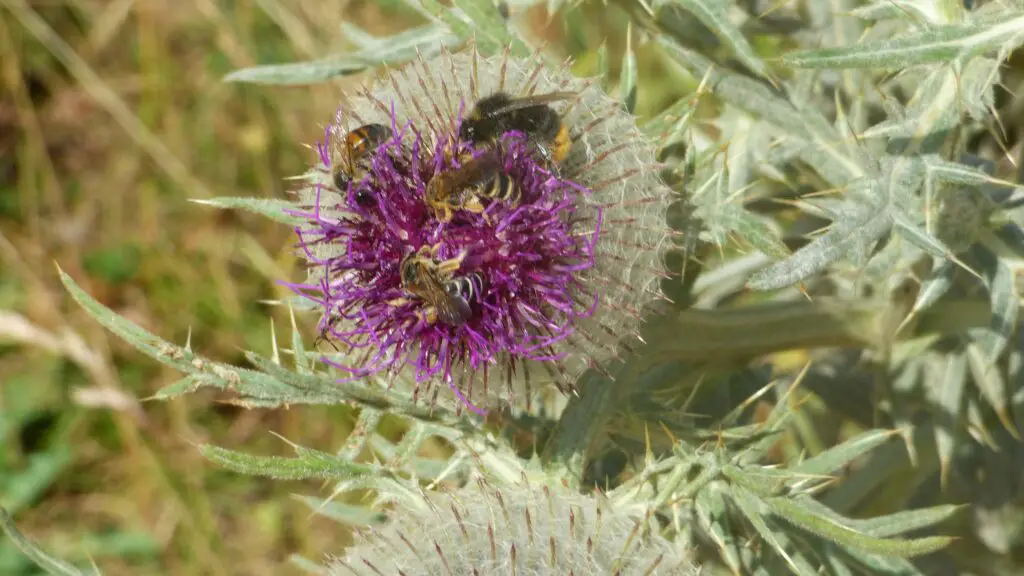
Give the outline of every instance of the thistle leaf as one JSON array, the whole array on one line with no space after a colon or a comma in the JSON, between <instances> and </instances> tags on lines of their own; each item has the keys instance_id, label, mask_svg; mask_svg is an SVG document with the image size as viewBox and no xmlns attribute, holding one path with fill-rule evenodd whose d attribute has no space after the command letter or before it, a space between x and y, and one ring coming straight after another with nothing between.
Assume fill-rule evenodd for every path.
<instances>
[{"instance_id":1,"label":"thistle leaf","mask_svg":"<svg viewBox=\"0 0 1024 576\"><path fill-rule=\"evenodd\" d=\"M844 442L798 464L787 468L787 472L799 475L827 475L848 464L855 459L888 441L896 432L889 430L871 430L862 433Z\"/></svg>"},{"instance_id":2,"label":"thistle leaf","mask_svg":"<svg viewBox=\"0 0 1024 576\"><path fill-rule=\"evenodd\" d=\"M754 528L762 539L771 547L778 556L784 560L792 572L800 576L813 576L817 573L797 563L786 550L779 537L781 533L769 525L765 518L765 514L768 510L762 501L750 492L740 486L732 486L728 492L731 500L735 503L738 509Z\"/></svg>"},{"instance_id":3,"label":"thistle leaf","mask_svg":"<svg viewBox=\"0 0 1024 576\"><path fill-rule=\"evenodd\" d=\"M291 226L299 226L305 223L305 219L288 213L287 210L295 210L296 206L292 203L284 200L240 197L217 197L208 199L189 199L194 203L226 209L241 209L264 216L272 220Z\"/></svg>"},{"instance_id":4,"label":"thistle leaf","mask_svg":"<svg viewBox=\"0 0 1024 576\"><path fill-rule=\"evenodd\" d=\"M334 500L328 500L302 495L295 495L294 497L308 506L313 513L346 525L355 527L378 526L383 525L387 519L386 514L380 511L375 511L363 506L355 506Z\"/></svg>"},{"instance_id":5,"label":"thistle leaf","mask_svg":"<svg viewBox=\"0 0 1024 576\"><path fill-rule=\"evenodd\" d=\"M959 59L965 59L973 55L998 51L1007 53L1024 42L1024 15L1015 10L1006 10L998 20L987 18L975 22L929 28L914 34L906 34L890 39L835 48L800 51L783 56L782 62L793 68L844 69L852 68L897 69L929 63L944 63Z\"/></svg>"},{"instance_id":6,"label":"thistle leaf","mask_svg":"<svg viewBox=\"0 0 1024 576\"><path fill-rule=\"evenodd\" d=\"M635 110L637 99L637 64L636 57L633 51L632 42L632 23L630 22L627 28L626 46L621 67L619 84L620 98L626 110L632 114Z\"/></svg>"},{"instance_id":7,"label":"thistle leaf","mask_svg":"<svg viewBox=\"0 0 1024 576\"><path fill-rule=\"evenodd\" d=\"M692 14L723 42L749 70L764 78L770 78L766 65L757 55L742 33L729 19L728 12L731 3L725 0L656 0L651 7L656 10L667 4L675 4Z\"/></svg>"},{"instance_id":8,"label":"thistle leaf","mask_svg":"<svg viewBox=\"0 0 1024 576\"><path fill-rule=\"evenodd\" d=\"M296 447L299 458L271 457L264 457L249 455L207 444L199 445L200 453L209 460L233 471L249 475L270 477L275 479L294 480L315 478L336 481L359 477L386 475L386 471L376 466L360 464L344 460L334 455L304 448Z\"/></svg>"},{"instance_id":9,"label":"thistle leaf","mask_svg":"<svg viewBox=\"0 0 1024 576\"><path fill-rule=\"evenodd\" d=\"M473 36L483 54L488 55L498 54L507 47L511 50L511 55L522 58L531 57L531 50L507 25L497 9L493 0L453 0L453 4L473 23Z\"/></svg>"},{"instance_id":10,"label":"thistle leaf","mask_svg":"<svg viewBox=\"0 0 1024 576\"><path fill-rule=\"evenodd\" d=\"M828 232L797 251L790 257L767 268L754 273L748 281L747 285L754 290L772 290L793 284L823 270L831 263L839 259L850 250L860 248L880 238L892 225L892 218L886 211L877 209L864 210L853 219L836 222Z\"/></svg>"},{"instance_id":11,"label":"thistle leaf","mask_svg":"<svg viewBox=\"0 0 1024 576\"><path fill-rule=\"evenodd\" d=\"M72 565L49 555L35 543L20 532L6 509L0 507L0 528L14 544L20 550L39 567L49 574L57 576L84 576L88 574L100 575L99 571L95 569L89 572L84 572Z\"/></svg>"},{"instance_id":12,"label":"thistle leaf","mask_svg":"<svg viewBox=\"0 0 1024 576\"><path fill-rule=\"evenodd\" d=\"M963 412L963 394L967 379L967 358L963 352L954 351L946 359L938 358L933 360L932 364L936 369L932 377L937 385L936 395L938 396L936 406L940 414L945 415L935 424L936 445L940 463L940 478L945 485L955 448L955 438L959 425L958 421Z\"/></svg>"},{"instance_id":13,"label":"thistle leaf","mask_svg":"<svg viewBox=\"0 0 1024 576\"><path fill-rule=\"evenodd\" d=\"M857 530L871 536L882 538L905 533L936 525L948 519L965 508L961 505L941 505L925 509L902 511L887 515L861 520L850 520L851 525Z\"/></svg>"},{"instance_id":14,"label":"thistle leaf","mask_svg":"<svg viewBox=\"0 0 1024 576\"><path fill-rule=\"evenodd\" d=\"M937 266L925 280L922 284L910 314L916 314L929 307L936 302L947 293L952 285L956 266L951 260L940 260Z\"/></svg>"},{"instance_id":15,"label":"thistle leaf","mask_svg":"<svg viewBox=\"0 0 1024 576\"><path fill-rule=\"evenodd\" d=\"M812 532L821 537L855 550L875 554L908 558L930 553L945 547L954 540L948 537L929 537L914 539L885 539L873 537L842 526L823 518L804 507L786 498L769 498L766 503L773 513L793 524Z\"/></svg>"},{"instance_id":16,"label":"thistle leaf","mask_svg":"<svg viewBox=\"0 0 1024 576\"><path fill-rule=\"evenodd\" d=\"M412 29L388 38L382 38L375 44L361 51L347 54L340 54L312 61L273 65L263 65L237 70L227 75L223 81L279 85L315 84L339 77L358 73L385 64L402 64L415 58L417 50L426 55L436 54L443 47L455 47L461 39L442 26L432 25Z\"/></svg>"}]
</instances>

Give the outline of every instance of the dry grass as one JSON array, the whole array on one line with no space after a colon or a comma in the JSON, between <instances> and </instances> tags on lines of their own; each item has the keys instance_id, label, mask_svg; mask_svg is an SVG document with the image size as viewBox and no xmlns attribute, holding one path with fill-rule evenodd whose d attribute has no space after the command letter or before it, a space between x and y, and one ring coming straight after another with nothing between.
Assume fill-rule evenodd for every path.
<instances>
[{"instance_id":1,"label":"dry grass","mask_svg":"<svg viewBox=\"0 0 1024 576\"><path fill-rule=\"evenodd\" d=\"M0 5L0 284L0 502L14 508L21 528L55 552L80 563L91 555L106 574L282 574L281 562L292 552L315 557L342 545L336 524L314 519L288 492L315 493L320 486L255 479L219 470L201 458L193 444L208 441L265 455L289 452L271 430L306 446L335 447L348 429L335 410L311 408L247 412L203 395L162 403L138 402L180 376L143 358L84 316L67 298L55 274L55 261L104 304L165 338L183 343L191 329L193 346L220 360L241 362L241 349L270 350L270 315L279 327L288 323L256 302L285 294L274 280L296 276L288 229L257 218L215 211L186 201L190 198L223 195L284 197L287 176L300 172L310 155L299 143L315 140L346 82L319 88L266 88L221 84L220 77L236 67L321 56L342 47L337 30L343 18L379 32L383 22L410 23L373 6L341 1L79 0L33 2L4 0ZM0 543L0 573L29 573L6 543Z\"/></svg>"}]
</instances>

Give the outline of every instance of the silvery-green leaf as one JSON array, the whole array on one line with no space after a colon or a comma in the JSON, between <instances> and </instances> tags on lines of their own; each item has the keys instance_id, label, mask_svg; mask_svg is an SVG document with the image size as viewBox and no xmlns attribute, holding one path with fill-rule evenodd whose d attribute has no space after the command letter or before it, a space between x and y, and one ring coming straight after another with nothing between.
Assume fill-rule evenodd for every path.
<instances>
[{"instance_id":1,"label":"silvery-green leaf","mask_svg":"<svg viewBox=\"0 0 1024 576\"><path fill-rule=\"evenodd\" d=\"M311 511L317 515L322 516L343 524L356 527L377 526L385 524L387 517L384 512L370 509L363 506L350 505L336 500L326 500L314 497L301 495L293 496L308 506Z\"/></svg>"},{"instance_id":2,"label":"silvery-green leaf","mask_svg":"<svg viewBox=\"0 0 1024 576\"><path fill-rule=\"evenodd\" d=\"M852 524L855 529L871 536L880 537L888 537L929 527L945 521L964 508L964 505L941 505L923 509L902 511L891 514L865 519L852 520Z\"/></svg>"},{"instance_id":3,"label":"silvery-green leaf","mask_svg":"<svg viewBox=\"0 0 1024 576\"><path fill-rule=\"evenodd\" d=\"M619 86L620 98L626 110L632 114L635 110L637 99L637 63L632 44L632 23L630 22L627 27L627 32L626 45L620 72Z\"/></svg>"},{"instance_id":4,"label":"silvery-green leaf","mask_svg":"<svg viewBox=\"0 0 1024 576\"><path fill-rule=\"evenodd\" d=\"M906 447L900 443L893 442L882 445L870 453L866 462L846 477L843 483L827 493L822 499L825 505L841 514L854 509L883 485L899 474L907 471L909 463Z\"/></svg>"},{"instance_id":5,"label":"silvery-green leaf","mask_svg":"<svg viewBox=\"0 0 1024 576\"><path fill-rule=\"evenodd\" d=\"M303 218L286 212L299 210L295 204L284 200L238 197L215 197L207 199L191 199L190 201L199 204L228 209L240 209L259 214L276 221L293 226L300 226L306 222Z\"/></svg>"},{"instance_id":6,"label":"silvery-green leaf","mask_svg":"<svg viewBox=\"0 0 1024 576\"><path fill-rule=\"evenodd\" d=\"M717 547L721 558L735 573L739 573L741 561L736 549L739 539L732 536L735 532L730 525L730 518L724 497L716 484L711 484L704 490L698 492L694 501L694 507L697 519L704 531L712 540Z\"/></svg>"},{"instance_id":7,"label":"silvery-green leaf","mask_svg":"<svg viewBox=\"0 0 1024 576\"><path fill-rule=\"evenodd\" d=\"M895 431L887 430L869 430L824 451L798 464L788 467L787 471L799 477L802 476L819 477L827 475L848 464L853 460L881 445L888 441L893 435Z\"/></svg>"},{"instance_id":8,"label":"silvery-green leaf","mask_svg":"<svg viewBox=\"0 0 1024 576\"><path fill-rule=\"evenodd\" d=\"M416 55L417 48L425 56L437 53L442 46L453 47L459 43L460 39L442 26L430 25L405 31L389 38L380 38L378 44L358 52L336 55L305 62L258 66L237 70L226 76L224 81L288 85L318 83L340 76L357 73L384 64L401 64L412 60Z\"/></svg>"},{"instance_id":9,"label":"silvery-green leaf","mask_svg":"<svg viewBox=\"0 0 1024 576\"><path fill-rule=\"evenodd\" d=\"M4 508L0 508L0 530L10 538L14 545L40 568L44 570L49 574L56 576L84 576L88 574L100 575L99 571L95 569L85 572L66 562L53 557L46 553L34 542L25 536L19 531L12 518Z\"/></svg>"},{"instance_id":10,"label":"silvery-green leaf","mask_svg":"<svg viewBox=\"0 0 1024 576\"><path fill-rule=\"evenodd\" d=\"M814 533L821 537L858 551L887 556L912 557L930 553L947 547L954 539L949 537L930 537L911 539L886 539L873 537L839 525L825 519L787 498L775 497L766 500L765 504L776 515L799 527Z\"/></svg>"},{"instance_id":11,"label":"silvery-green leaf","mask_svg":"<svg viewBox=\"0 0 1024 576\"><path fill-rule=\"evenodd\" d=\"M603 42L596 52L597 63L597 67L601 83L603 87L607 88L611 80L610 61L607 44Z\"/></svg>"},{"instance_id":12,"label":"silvery-green leaf","mask_svg":"<svg viewBox=\"0 0 1024 576\"><path fill-rule=\"evenodd\" d=\"M372 66L358 54L345 54L311 61L280 64L267 64L236 70L224 77L224 82L239 82L275 85L299 85L320 83L338 77L360 73Z\"/></svg>"},{"instance_id":13,"label":"silvery-green leaf","mask_svg":"<svg viewBox=\"0 0 1024 576\"><path fill-rule=\"evenodd\" d=\"M329 576L329 570L323 565L308 559L298 554L290 554L287 561L292 565L308 574L319 576Z\"/></svg>"},{"instance_id":14,"label":"silvery-green leaf","mask_svg":"<svg viewBox=\"0 0 1024 576\"><path fill-rule=\"evenodd\" d=\"M895 19L904 20L916 24L920 23L937 24L947 23L947 19L943 14L936 2L932 0L876 0L866 5L858 7L851 11L851 15L867 20L880 20Z\"/></svg>"},{"instance_id":15,"label":"silvery-green leaf","mask_svg":"<svg viewBox=\"0 0 1024 576\"><path fill-rule=\"evenodd\" d=\"M854 219L848 219L834 223L828 232L798 250L790 257L752 275L747 285L754 290L771 290L791 285L808 278L814 274L823 270L831 263L844 256L849 250L858 248L876 240L886 233L892 226L892 220L888 212L877 210L864 210Z\"/></svg>"},{"instance_id":16,"label":"silvery-green leaf","mask_svg":"<svg viewBox=\"0 0 1024 576\"><path fill-rule=\"evenodd\" d=\"M295 480L313 478L329 480L340 480L356 477L383 475L387 474L377 466L361 464L345 460L334 455L296 446L297 458L255 456L221 448L210 444L199 445L200 453L208 459L228 469L244 474L268 477L285 480Z\"/></svg>"},{"instance_id":17,"label":"silvery-green leaf","mask_svg":"<svg viewBox=\"0 0 1024 576\"><path fill-rule=\"evenodd\" d=\"M984 246L998 255L998 256L1012 260L1024 260L1024 230L1018 224L1011 222L998 227L994 230L989 230L987 235L982 240Z\"/></svg>"},{"instance_id":18,"label":"silvery-green leaf","mask_svg":"<svg viewBox=\"0 0 1024 576\"><path fill-rule=\"evenodd\" d=\"M1024 14L1008 10L1001 19L995 20L991 17L972 22L931 28L885 40L834 48L800 51L783 56L783 62L787 65L796 68L840 69L845 68L900 69L927 63L944 63L974 55L998 51L1007 53L1024 41Z\"/></svg>"},{"instance_id":19,"label":"silvery-green leaf","mask_svg":"<svg viewBox=\"0 0 1024 576\"><path fill-rule=\"evenodd\" d=\"M728 10L731 4L726 0L655 0L651 6L656 10L667 4L675 4L694 15L698 19L724 43L748 69L763 77L768 77L768 71L766 65L757 55L742 33L731 21L728 16Z\"/></svg>"},{"instance_id":20,"label":"silvery-green leaf","mask_svg":"<svg viewBox=\"0 0 1024 576\"><path fill-rule=\"evenodd\" d=\"M735 204L725 204L717 208L715 224L727 229L760 253L776 258L784 258L790 255L790 251L780 239L772 221Z\"/></svg>"},{"instance_id":21,"label":"silvery-green leaf","mask_svg":"<svg viewBox=\"0 0 1024 576\"><path fill-rule=\"evenodd\" d=\"M758 498L753 494L740 486L731 486L728 492L729 496L743 515L754 528L759 535L787 565L792 572L800 576L815 576L816 572L812 570L808 571L805 567L797 563L786 550L779 538L783 535L767 523L764 517L772 511Z\"/></svg>"},{"instance_id":22,"label":"silvery-green leaf","mask_svg":"<svg viewBox=\"0 0 1024 576\"><path fill-rule=\"evenodd\" d=\"M992 342L1000 339L993 337L994 331L987 329L973 329L968 331L967 358L971 374L984 399L996 414L1006 429L1016 434L1008 411L1008 393L1005 380L1000 371L990 358ZM984 429L983 419L977 418L980 428Z\"/></svg>"},{"instance_id":23,"label":"silvery-green leaf","mask_svg":"<svg viewBox=\"0 0 1024 576\"><path fill-rule=\"evenodd\" d=\"M936 154L929 154L922 157L926 167L928 175L939 182L945 183L981 186L988 184L1006 185L1011 183L994 178L983 169L965 163L948 161Z\"/></svg>"},{"instance_id":24,"label":"silvery-green leaf","mask_svg":"<svg viewBox=\"0 0 1024 576\"><path fill-rule=\"evenodd\" d=\"M197 382L195 378L188 376L161 388L153 395L153 399L166 400L175 398L183 395L192 393L202 386L202 382Z\"/></svg>"},{"instance_id":25,"label":"silvery-green leaf","mask_svg":"<svg viewBox=\"0 0 1024 576\"><path fill-rule=\"evenodd\" d=\"M987 250L980 248L974 251L978 268L985 280L992 309L992 316L989 330L977 330L972 333L972 340L985 354L983 361L990 364L1000 355L1016 328L1019 306L1018 297L1016 293L1015 274L1006 261Z\"/></svg>"},{"instance_id":26,"label":"silvery-green leaf","mask_svg":"<svg viewBox=\"0 0 1024 576\"><path fill-rule=\"evenodd\" d=\"M952 261L943 259L937 261L937 265L932 271L928 278L922 284L913 307L911 313L915 314L927 308L933 304L946 294L952 285L956 265Z\"/></svg>"},{"instance_id":27,"label":"silvery-green leaf","mask_svg":"<svg viewBox=\"0 0 1024 576\"><path fill-rule=\"evenodd\" d=\"M999 82L1001 61L993 58L978 57L970 59L960 72L960 101L970 117L976 120L984 120L988 118L994 109L994 86Z\"/></svg>"},{"instance_id":28,"label":"silvery-green leaf","mask_svg":"<svg viewBox=\"0 0 1024 576\"><path fill-rule=\"evenodd\" d=\"M699 78L707 77L709 90L730 104L770 123L802 141L799 147L801 159L812 167L832 186L840 188L863 179L876 177L878 173L877 161L854 143L845 138L820 114L810 107L797 108L794 104L780 97L765 84L716 66L703 55L683 47L663 36L659 41L673 59Z\"/></svg>"},{"instance_id":29,"label":"silvery-green leaf","mask_svg":"<svg viewBox=\"0 0 1024 576\"><path fill-rule=\"evenodd\" d=\"M488 55L497 54L509 47L512 55L522 58L530 57L532 51L516 34L512 28L508 27L498 10L493 0L453 0L453 4L473 23L472 29L474 38L483 54Z\"/></svg>"}]
</instances>

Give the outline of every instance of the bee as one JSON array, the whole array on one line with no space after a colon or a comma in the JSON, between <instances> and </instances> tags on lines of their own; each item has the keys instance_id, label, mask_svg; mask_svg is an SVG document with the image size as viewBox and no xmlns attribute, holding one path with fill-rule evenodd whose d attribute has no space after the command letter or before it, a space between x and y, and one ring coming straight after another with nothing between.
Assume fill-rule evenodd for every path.
<instances>
[{"instance_id":1,"label":"bee","mask_svg":"<svg viewBox=\"0 0 1024 576\"><path fill-rule=\"evenodd\" d=\"M367 158L369 152L379 146L393 135L391 128L377 123L372 123L361 126L350 131L336 144L336 156L332 168L332 182L336 189L343 192L347 190L350 182L361 178L368 171Z\"/></svg>"},{"instance_id":2,"label":"bee","mask_svg":"<svg viewBox=\"0 0 1024 576\"><path fill-rule=\"evenodd\" d=\"M400 263L400 275L402 286L408 293L423 300L427 305L420 315L429 325L438 320L450 326L460 326L470 319L472 312L467 296L472 296L472 282L467 293L460 279L452 279L453 274L460 267L464 255L439 263L434 262L438 246L433 247L423 246L417 252L406 255ZM400 299L396 304L404 303L404 299Z\"/></svg>"},{"instance_id":3,"label":"bee","mask_svg":"<svg viewBox=\"0 0 1024 576\"><path fill-rule=\"evenodd\" d=\"M502 172L501 148L492 148L480 156L468 159L458 168L437 174L426 185L425 200L440 221L446 222L451 219L453 211L462 209L475 213L482 213L486 208L480 198L499 200L511 205L517 205L521 198L520 188L512 177Z\"/></svg>"},{"instance_id":4,"label":"bee","mask_svg":"<svg viewBox=\"0 0 1024 576\"><path fill-rule=\"evenodd\" d=\"M473 273L468 275L451 278L445 282L445 287L448 293L454 297L460 298L467 302L473 301L477 296L477 294L482 294L484 283L483 277L478 273Z\"/></svg>"},{"instance_id":5,"label":"bee","mask_svg":"<svg viewBox=\"0 0 1024 576\"><path fill-rule=\"evenodd\" d=\"M463 141L479 144L496 141L502 135L513 130L525 133L536 149L551 166L560 163L568 156L572 144L568 128L558 113L548 103L572 98L576 93L563 91L517 98L503 92L496 92L477 101L470 113L462 122L458 136Z\"/></svg>"}]
</instances>

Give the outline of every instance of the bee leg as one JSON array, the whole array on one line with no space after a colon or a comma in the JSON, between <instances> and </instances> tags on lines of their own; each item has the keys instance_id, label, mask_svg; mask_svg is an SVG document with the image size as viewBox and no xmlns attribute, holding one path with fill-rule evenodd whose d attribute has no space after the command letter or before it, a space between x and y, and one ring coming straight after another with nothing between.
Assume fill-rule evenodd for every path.
<instances>
[{"instance_id":1,"label":"bee leg","mask_svg":"<svg viewBox=\"0 0 1024 576\"><path fill-rule=\"evenodd\" d=\"M479 214L484 212L486 208L480 201L478 197L474 195L469 198L466 202L463 207L468 211L475 214Z\"/></svg>"},{"instance_id":2,"label":"bee leg","mask_svg":"<svg viewBox=\"0 0 1024 576\"><path fill-rule=\"evenodd\" d=\"M404 297L401 297L388 301L388 306L399 307L407 304L411 301Z\"/></svg>"},{"instance_id":3,"label":"bee leg","mask_svg":"<svg viewBox=\"0 0 1024 576\"><path fill-rule=\"evenodd\" d=\"M415 313L418 319L424 322L429 326L434 324L437 320L437 309L433 306L427 306Z\"/></svg>"},{"instance_id":4,"label":"bee leg","mask_svg":"<svg viewBox=\"0 0 1024 576\"><path fill-rule=\"evenodd\" d=\"M451 277L460 267L462 262L466 256L467 252L463 251L456 257L437 264L436 270L441 277Z\"/></svg>"},{"instance_id":5,"label":"bee leg","mask_svg":"<svg viewBox=\"0 0 1024 576\"><path fill-rule=\"evenodd\" d=\"M446 204L441 207L441 212L444 216L439 217L439 221L447 223L452 219L453 213L452 208Z\"/></svg>"}]
</instances>

